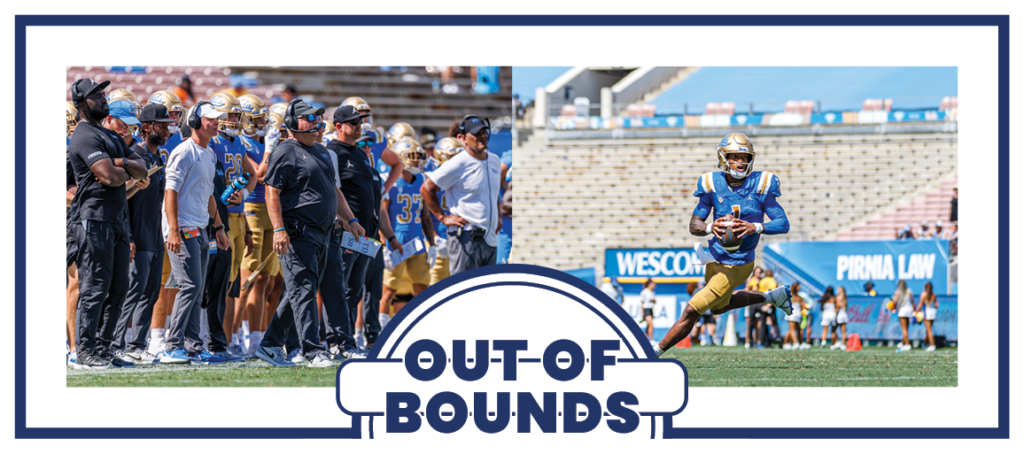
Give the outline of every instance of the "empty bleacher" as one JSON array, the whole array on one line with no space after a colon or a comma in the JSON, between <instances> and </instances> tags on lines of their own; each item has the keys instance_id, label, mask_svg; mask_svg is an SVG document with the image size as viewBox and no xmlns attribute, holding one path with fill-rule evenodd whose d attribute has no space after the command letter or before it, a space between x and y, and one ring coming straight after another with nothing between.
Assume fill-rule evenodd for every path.
<instances>
[{"instance_id":1,"label":"empty bleacher","mask_svg":"<svg viewBox=\"0 0 1024 454\"><path fill-rule=\"evenodd\" d=\"M943 221L945 231L950 229L951 200L953 195L953 189L957 183L957 177L952 177L941 182L938 188L921 195L908 202L886 211L882 215L873 216L864 223L842 231L836 237L840 240L890 240L909 223L914 230L919 230L921 221L928 221L930 230L934 231L936 221Z\"/></svg>"},{"instance_id":2,"label":"empty bleacher","mask_svg":"<svg viewBox=\"0 0 1024 454\"><path fill-rule=\"evenodd\" d=\"M124 88L132 92L140 102L145 102L154 91L169 90L178 85L183 74L188 74L193 84L193 93L199 98L207 98L217 91L230 88L230 77L233 73L230 68L206 66L153 66L145 67L145 73L133 72L129 73L119 72L110 72L104 67L78 66L80 67L67 67L66 82L67 100L71 101L70 90L73 81L84 78L91 78L98 81L111 80L111 85L107 88L108 92L115 89ZM260 86L247 90L268 100L280 92L280 88Z\"/></svg>"},{"instance_id":3,"label":"empty bleacher","mask_svg":"<svg viewBox=\"0 0 1024 454\"><path fill-rule=\"evenodd\" d=\"M696 200L692 195L698 176L716 169L715 149L720 137L646 139L556 140L546 144L537 136L517 150L516 243L512 258L514 262L537 264L560 269L596 266L601 270L605 248L691 247L698 239L688 233L688 223ZM790 234L763 238L768 241L834 239L841 230L901 200L957 169L957 138L955 133L792 136L751 137L758 151L754 170L772 171L782 178L782 201L792 225Z\"/></svg>"}]
</instances>

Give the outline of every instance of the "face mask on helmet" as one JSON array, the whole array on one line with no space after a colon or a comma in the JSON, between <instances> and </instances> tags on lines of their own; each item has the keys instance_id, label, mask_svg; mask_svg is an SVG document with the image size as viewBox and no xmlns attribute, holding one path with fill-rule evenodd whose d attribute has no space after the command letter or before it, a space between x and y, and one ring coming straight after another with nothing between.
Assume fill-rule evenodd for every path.
<instances>
[{"instance_id":1,"label":"face mask on helmet","mask_svg":"<svg viewBox=\"0 0 1024 454\"><path fill-rule=\"evenodd\" d=\"M219 120L218 130L232 136L238 136L241 132L241 112L230 112L225 120Z\"/></svg>"},{"instance_id":2,"label":"face mask on helmet","mask_svg":"<svg viewBox=\"0 0 1024 454\"><path fill-rule=\"evenodd\" d=\"M418 175L422 170L423 164L426 158L426 154L418 142L412 139L407 138L400 141L396 146L395 152L400 158L406 170L414 175Z\"/></svg>"},{"instance_id":3,"label":"face mask on helmet","mask_svg":"<svg viewBox=\"0 0 1024 454\"><path fill-rule=\"evenodd\" d=\"M745 135L738 133L731 133L721 140L718 146L717 151L719 166L721 170L736 179L743 179L750 175L752 171L755 157L756 156L753 145ZM736 156L731 162L729 159L730 155L747 155L748 159L745 163L735 160Z\"/></svg>"},{"instance_id":4,"label":"face mask on helmet","mask_svg":"<svg viewBox=\"0 0 1024 454\"><path fill-rule=\"evenodd\" d=\"M461 141L455 138L448 137L442 139L435 145L434 152L434 157L438 162L439 166L459 153L465 151L465 146Z\"/></svg>"}]
</instances>

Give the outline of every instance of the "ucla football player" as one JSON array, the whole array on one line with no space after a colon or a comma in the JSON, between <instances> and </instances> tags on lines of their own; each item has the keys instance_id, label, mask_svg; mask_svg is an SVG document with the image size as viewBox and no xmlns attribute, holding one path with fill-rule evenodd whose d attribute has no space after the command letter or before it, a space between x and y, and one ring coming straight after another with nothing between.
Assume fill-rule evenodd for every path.
<instances>
[{"instance_id":1,"label":"ucla football player","mask_svg":"<svg viewBox=\"0 0 1024 454\"><path fill-rule=\"evenodd\" d=\"M447 239L447 227L430 213L433 228L435 233L434 242L438 257L435 264L431 269L430 286L450 276L449 263L446 243ZM433 163L431 169L436 169L452 157L465 150L465 145L458 139L451 137L441 138L436 145L434 151L434 158L429 161ZM444 215L451 215L444 190L439 190L438 195Z\"/></svg>"},{"instance_id":2,"label":"ucla football player","mask_svg":"<svg viewBox=\"0 0 1024 454\"><path fill-rule=\"evenodd\" d=\"M390 318L391 302L399 286L400 280L407 272L413 284L413 295L418 294L426 289L430 283L430 269L435 265L436 253L434 246L434 230L428 210L425 210L420 189L425 179L421 172L426 155L418 141L410 138L405 138L394 145L396 154L402 159L404 166L401 178L385 195L381 202L381 211L386 212L394 234L392 238L387 238L389 252L393 250L391 244L396 238L398 243L408 247L409 243L417 239L428 244L428 250L410 257L401 263L391 264L387 254L383 257L388 265L384 272L382 294L379 307L379 318L383 329Z\"/></svg>"},{"instance_id":3,"label":"ucla football player","mask_svg":"<svg viewBox=\"0 0 1024 454\"><path fill-rule=\"evenodd\" d=\"M783 310L788 315L792 314L791 298L788 287L782 286L768 292L732 291L744 284L754 268L755 249L761 235L787 234L790 227L786 212L776 199L781 196L779 177L769 172L752 171L756 151L745 134L731 133L722 139L717 148L719 171L706 173L699 178L694 196L700 200L693 212L689 227L690 233L698 236L715 235L709 242L710 260L706 260L705 280L707 284L690 299L682 314L655 349L658 357L689 335L699 317L709 310L716 315L730 310L758 304L768 303ZM739 247L727 248L723 246L722 237L729 226L724 216L732 214L737 218L731 223L732 233L743 240ZM712 213L714 221L710 225L705 221Z\"/></svg>"},{"instance_id":4,"label":"ucla football player","mask_svg":"<svg viewBox=\"0 0 1024 454\"><path fill-rule=\"evenodd\" d=\"M371 150L375 167L384 179L383 192L389 191L402 175L403 164L401 160L393 150L393 144L390 138L390 132L383 138L381 129L374 129L373 122L372 109L364 99L359 97L349 97L344 100L339 107L349 105L353 106L361 114L366 114L360 126L364 133L374 138L376 143ZM409 129L413 133L412 137L416 139L414 131L410 126Z\"/></svg>"}]
</instances>

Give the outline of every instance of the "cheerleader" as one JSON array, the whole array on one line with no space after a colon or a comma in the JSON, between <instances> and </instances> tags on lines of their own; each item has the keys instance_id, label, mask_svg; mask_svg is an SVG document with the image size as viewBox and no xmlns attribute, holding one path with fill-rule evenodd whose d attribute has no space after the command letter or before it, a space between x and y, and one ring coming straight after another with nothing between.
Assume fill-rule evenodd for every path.
<instances>
[{"instance_id":1,"label":"cheerleader","mask_svg":"<svg viewBox=\"0 0 1024 454\"><path fill-rule=\"evenodd\" d=\"M905 280L901 279L898 283L897 289L892 298L892 302L896 309L902 333L902 341L897 347L897 351L910 350L912 347L908 337L908 332L910 317L913 316L914 308L912 291L907 286Z\"/></svg>"},{"instance_id":2,"label":"cheerleader","mask_svg":"<svg viewBox=\"0 0 1024 454\"><path fill-rule=\"evenodd\" d=\"M937 296L934 294L931 282L927 282L925 285L915 312L920 313L923 308L924 314L924 323L926 330L926 337L929 345L925 350L929 352L936 350L933 332L933 323L936 318L938 309Z\"/></svg>"}]
</instances>

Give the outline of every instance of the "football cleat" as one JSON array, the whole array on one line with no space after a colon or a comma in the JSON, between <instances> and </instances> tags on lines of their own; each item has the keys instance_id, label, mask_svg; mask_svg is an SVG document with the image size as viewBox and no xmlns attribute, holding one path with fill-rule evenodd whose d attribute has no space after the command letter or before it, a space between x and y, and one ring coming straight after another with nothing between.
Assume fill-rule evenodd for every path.
<instances>
[{"instance_id":1,"label":"football cleat","mask_svg":"<svg viewBox=\"0 0 1024 454\"><path fill-rule=\"evenodd\" d=\"M792 314L791 294L789 286L781 286L764 293L767 302L776 307L782 309L787 316Z\"/></svg>"},{"instance_id":2,"label":"football cleat","mask_svg":"<svg viewBox=\"0 0 1024 454\"><path fill-rule=\"evenodd\" d=\"M754 147L748 138L743 133L730 133L721 140L717 148L718 165L720 170L735 178L740 179L746 178L752 171L755 157ZM749 160L746 165L745 170L741 171L733 170L726 157L731 154L745 154L749 155Z\"/></svg>"}]
</instances>

